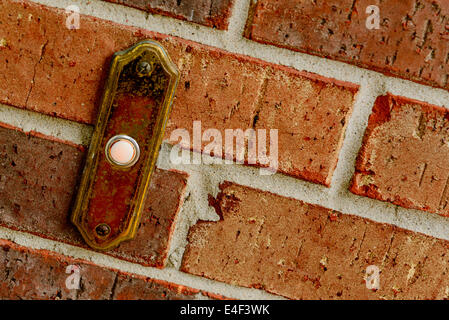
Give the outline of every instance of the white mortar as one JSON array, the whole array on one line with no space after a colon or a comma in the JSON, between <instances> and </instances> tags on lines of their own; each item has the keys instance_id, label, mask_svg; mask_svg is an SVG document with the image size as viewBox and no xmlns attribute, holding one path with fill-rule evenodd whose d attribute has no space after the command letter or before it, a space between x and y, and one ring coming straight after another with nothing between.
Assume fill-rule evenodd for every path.
<instances>
[{"instance_id":1,"label":"white mortar","mask_svg":"<svg viewBox=\"0 0 449 320\"><path fill-rule=\"evenodd\" d=\"M34 0L45 5L62 8L75 4L80 7L81 13L116 22L176 36L227 50L234 53L244 54L270 62L316 73L324 76L359 84L361 86L348 127L330 189L279 174L271 176L259 176L257 169L240 165L172 165L169 161L170 146L164 143L157 165L163 169L178 169L190 174L186 194L187 198L179 215L169 255L169 266L162 270L144 267L80 248L0 227L0 238L9 239L26 247L48 249L65 255L88 260L100 265L176 283L238 299L265 299L278 298L263 291L232 286L183 273L178 270L186 243L187 232L199 219L216 221L218 217L213 209L208 206L207 194L217 195L219 182L227 180L329 208L397 226L439 238L449 240L449 219L420 211L406 209L387 203L351 194L347 189L354 170L355 161L375 98L388 91L395 94L442 106L449 107L449 92L392 77L339 62L256 43L243 38L242 34L248 13L249 0L236 0L231 18L229 31L220 31L163 16L151 15L138 10L97 0ZM87 146L92 127L0 105L0 121L28 130L33 130Z\"/></svg>"}]
</instances>

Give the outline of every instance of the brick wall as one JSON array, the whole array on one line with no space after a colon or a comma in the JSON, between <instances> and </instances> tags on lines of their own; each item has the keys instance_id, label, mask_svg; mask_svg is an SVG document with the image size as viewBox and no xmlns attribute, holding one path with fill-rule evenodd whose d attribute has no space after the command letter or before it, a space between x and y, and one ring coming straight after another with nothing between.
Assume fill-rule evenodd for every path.
<instances>
[{"instance_id":1,"label":"brick wall","mask_svg":"<svg viewBox=\"0 0 449 320\"><path fill-rule=\"evenodd\" d=\"M226 0L162 1L153 0L29 1L0 0L0 295L2 299L284 299L445 299L449 297L448 259L449 235L449 132L447 66L449 54L449 6L443 1L374 1ZM160 41L182 73L167 130L136 238L104 254L88 248L69 218L112 54L144 39ZM170 136L180 128L193 135L195 121L201 121L203 130L213 128L224 135L227 129L278 129L278 169L275 174L261 175L259 169L264 163L204 164L175 164L169 159L175 143ZM80 29L66 28L67 6L76 5L80 10ZM205 143L190 148L193 155L205 150ZM379 285L372 287L373 269Z\"/></svg>"}]
</instances>

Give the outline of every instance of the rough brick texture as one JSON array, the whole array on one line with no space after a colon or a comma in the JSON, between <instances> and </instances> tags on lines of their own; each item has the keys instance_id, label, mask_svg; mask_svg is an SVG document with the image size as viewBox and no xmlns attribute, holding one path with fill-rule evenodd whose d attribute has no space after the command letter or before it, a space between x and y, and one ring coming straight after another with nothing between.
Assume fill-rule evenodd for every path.
<instances>
[{"instance_id":1,"label":"rough brick texture","mask_svg":"<svg viewBox=\"0 0 449 320\"><path fill-rule=\"evenodd\" d=\"M449 68L447 63L449 56L449 3L444 0L424 0L420 1L412 0L391 1L353 0L312 1L292 0L259 0L253 2L251 13L246 32L246 36L253 40L346 62L370 69L439 87L449 88L448 79ZM377 5L380 10L380 28L371 30L366 27L366 22L370 14L365 13L369 5Z\"/></svg>"},{"instance_id":2,"label":"rough brick texture","mask_svg":"<svg viewBox=\"0 0 449 320\"><path fill-rule=\"evenodd\" d=\"M0 125L0 225L17 230L29 232L47 238L85 247L84 241L70 221L71 206L81 171L85 152L78 147L47 138L25 133ZM157 169L152 177L149 193L138 232L134 241L122 243L120 247L107 253L119 258L142 264L161 268L165 265L168 249L176 218L184 197L187 175L183 173L167 171Z\"/></svg>"},{"instance_id":3,"label":"rough brick texture","mask_svg":"<svg viewBox=\"0 0 449 320\"><path fill-rule=\"evenodd\" d=\"M153 13L165 15L192 22L220 29L228 29L228 25L233 3L233 0L103 0L115 3L123 4Z\"/></svg>"},{"instance_id":4,"label":"rough brick texture","mask_svg":"<svg viewBox=\"0 0 449 320\"><path fill-rule=\"evenodd\" d=\"M35 250L23 247L6 240L0 240L0 299L43 299L54 300L58 299L83 300L107 299L116 300L134 300L138 299L151 300L194 300L199 293L207 297L220 298L219 296L183 286L158 280L151 279L136 275L120 272L116 270L101 267L86 261L73 259L47 250ZM71 273L66 271L69 265L78 267L80 279L79 289L67 287L66 282Z\"/></svg>"},{"instance_id":5,"label":"rough brick texture","mask_svg":"<svg viewBox=\"0 0 449 320\"><path fill-rule=\"evenodd\" d=\"M306 77L293 77L290 70L285 69L281 71L267 72L263 89L264 94L259 101L255 112L253 124L255 129L276 128L279 132L279 171L295 177L301 178L328 186L330 185L333 172L337 164L339 152L342 144L347 123L352 110L356 89L342 86L323 81L310 75Z\"/></svg>"},{"instance_id":6,"label":"rough brick texture","mask_svg":"<svg viewBox=\"0 0 449 320\"><path fill-rule=\"evenodd\" d=\"M0 102L81 122L93 123L102 89L102 85L112 54L144 39L151 38L162 42L182 73L167 131L167 139L175 128L191 128L194 120L201 120L203 129L214 128L221 130L239 128L279 128L279 171L289 175L328 185L337 161L339 149L357 90L357 86L269 64L248 57L235 55L213 48L176 38L111 23L82 15L79 30L68 30L65 26L65 14L61 11L26 2L13 2L6 0L0 4L0 22L9 27L0 29L0 39L7 39L0 54Z\"/></svg>"},{"instance_id":7,"label":"rough brick texture","mask_svg":"<svg viewBox=\"0 0 449 320\"><path fill-rule=\"evenodd\" d=\"M448 194L449 170L449 113L447 109L408 99L391 95L378 97L375 103L365 135L363 144L358 158L351 188L353 193L391 202L404 207L424 210L444 215L449 217Z\"/></svg>"},{"instance_id":8,"label":"rough brick texture","mask_svg":"<svg viewBox=\"0 0 449 320\"><path fill-rule=\"evenodd\" d=\"M211 202L222 219L217 222L200 222L191 228L189 235L189 243L183 259L182 270L200 276L241 286L260 288L269 292L295 299L436 299L447 298L449 293L448 262L449 242L433 238L351 215L344 214L296 200L226 182L221 185L221 190L216 199L211 198ZM378 291L366 288L366 267L374 265L380 269L380 287Z\"/></svg>"}]
</instances>

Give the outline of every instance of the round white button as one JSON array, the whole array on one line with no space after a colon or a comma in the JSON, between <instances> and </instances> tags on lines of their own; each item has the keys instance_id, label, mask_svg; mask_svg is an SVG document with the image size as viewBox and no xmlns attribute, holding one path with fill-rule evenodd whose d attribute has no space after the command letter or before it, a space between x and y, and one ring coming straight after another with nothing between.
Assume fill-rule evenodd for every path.
<instances>
[{"instance_id":1,"label":"round white button","mask_svg":"<svg viewBox=\"0 0 449 320\"><path fill-rule=\"evenodd\" d=\"M122 139L119 140L113 143L110 149L110 155L113 160L117 163L119 164L126 165L130 163L134 158L136 154L136 151L133 145L130 141Z\"/></svg>"},{"instance_id":2,"label":"round white button","mask_svg":"<svg viewBox=\"0 0 449 320\"><path fill-rule=\"evenodd\" d=\"M118 135L111 138L106 145L106 157L109 162L114 165L122 167L129 167L133 165L137 162L140 155L139 147L136 141L132 138L128 136L124 135Z\"/></svg>"}]
</instances>

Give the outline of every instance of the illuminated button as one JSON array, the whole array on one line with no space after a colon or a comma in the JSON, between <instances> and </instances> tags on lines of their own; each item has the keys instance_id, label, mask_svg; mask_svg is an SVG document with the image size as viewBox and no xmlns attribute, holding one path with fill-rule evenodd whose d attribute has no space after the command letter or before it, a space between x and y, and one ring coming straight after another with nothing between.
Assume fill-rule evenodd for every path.
<instances>
[{"instance_id":1,"label":"illuminated button","mask_svg":"<svg viewBox=\"0 0 449 320\"><path fill-rule=\"evenodd\" d=\"M126 168L132 166L138 161L140 153L139 147L136 141L132 138L128 136L124 135L118 135L111 138L108 142L105 149L106 153L106 157L109 162L114 165Z\"/></svg>"}]
</instances>

